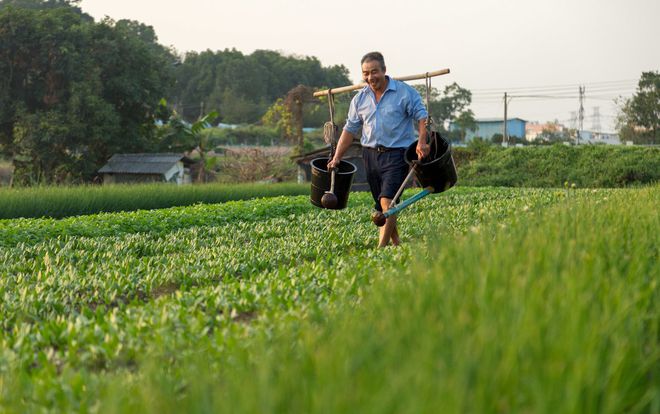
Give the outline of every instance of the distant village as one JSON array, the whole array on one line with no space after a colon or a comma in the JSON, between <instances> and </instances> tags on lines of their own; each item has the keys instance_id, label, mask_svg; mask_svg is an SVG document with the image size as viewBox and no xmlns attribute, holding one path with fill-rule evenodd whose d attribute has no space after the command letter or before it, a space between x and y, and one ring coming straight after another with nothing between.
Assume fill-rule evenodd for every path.
<instances>
[{"instance_id":1,"label":"distant village","mask_svg":"<svg viewBox=\"0 0 660 414\"><path fill-rule=\"evenodd\" d=\"M506 127L509 143L515 138L526 143L534 144L544 142L561 141L576 144L594 144L623 145L618 134L586 130L578 130L574 128L570 128L556 121L542 123L534 121L532 122L517 117L507 119ZM476 129L466 131L464 145L478 137L488 140L504 135L504 118L483 118L476 120ZM450 129L457 129L453 124ZM633 145L632 142L625 144ZM523 145L521 141L517 144Z\"/></svg>"}]
</instances>

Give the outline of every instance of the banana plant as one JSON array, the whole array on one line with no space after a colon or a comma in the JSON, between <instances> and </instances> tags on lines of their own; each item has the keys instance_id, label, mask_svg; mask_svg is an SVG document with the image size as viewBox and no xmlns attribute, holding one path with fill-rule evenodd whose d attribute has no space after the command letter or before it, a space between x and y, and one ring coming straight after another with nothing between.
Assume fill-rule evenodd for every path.
<instances>
[{"instance_id":1,"label":"banana plant","mask_svg":"<svg viewBox=\"0 0 660 414\"><path fill-rule=\"evenodd\" d=\"M200 156L200 168L198 173L197 182L206 182L206 150L208 138L203 132L205 129L210 128L212 123L219 115L217 111L212 111L191 124L185 126L185 133L196 143Z\"/></svg>"}]
</instances>

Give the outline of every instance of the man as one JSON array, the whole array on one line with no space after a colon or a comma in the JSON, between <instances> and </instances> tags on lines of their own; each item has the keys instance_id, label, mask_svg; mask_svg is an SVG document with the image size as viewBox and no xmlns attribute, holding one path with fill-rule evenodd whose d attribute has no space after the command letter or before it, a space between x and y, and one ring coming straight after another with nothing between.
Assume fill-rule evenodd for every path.
<instances>
[{"instance_id":1,"label":"man","mask_svg":"<svg viewBox=\"0 0 660 414\"><path fill-rule=\"evenodd\" d=\"M393 79L386 75L386 68L382 54L378 52L369 52L361 59L362 79L368 84L351 100L347 120L339 140L334 157L328 163L329 170L338 166L344 153L350 146L358 131L362 128L361 141L363 148L363 158L367 174L367 178L377 210L386 212L408 172L408 167L404 157L405 151L415 140L414 126L415 122L419 133L419 138L416 150L419 159L426 157L430 150L426 137L426 121L428 114L418 92L407 84ZM385 226L380 227L379 247L386 247L390 242L395 246L401 244L396 224L396 216L387 218Z\"/></svg>"}]
</instances>

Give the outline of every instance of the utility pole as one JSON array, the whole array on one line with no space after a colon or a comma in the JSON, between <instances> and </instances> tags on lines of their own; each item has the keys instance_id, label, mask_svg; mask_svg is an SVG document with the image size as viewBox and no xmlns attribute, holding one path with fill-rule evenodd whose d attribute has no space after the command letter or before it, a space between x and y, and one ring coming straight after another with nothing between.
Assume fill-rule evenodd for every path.
<instances>
[{"instance_id":1,"label":"utility pole","mask_svg":"<svg viewBox=\"0 0 660 414\"><path fill-rule=\"evenodd\" d=\"M508 103L507 92L505 92L504 95L504 112L503 133L503 145L509 146L508 145L508 141L507 120L507 109Z\"/></svg>"},{"instance_id":2,"label":"utility pole","mask_svg":"<svg viewBox=\"0 0 660 414\"><path fill-rule=\"evenodd\" d=\"M585 87L580 85L579 90L579 103L578 118L578 122L577 141L576 141L579 146L580 140L580 136L582 129L583 131L584 111L583 103L584 99Z\"/></svg>"}]
</instances>

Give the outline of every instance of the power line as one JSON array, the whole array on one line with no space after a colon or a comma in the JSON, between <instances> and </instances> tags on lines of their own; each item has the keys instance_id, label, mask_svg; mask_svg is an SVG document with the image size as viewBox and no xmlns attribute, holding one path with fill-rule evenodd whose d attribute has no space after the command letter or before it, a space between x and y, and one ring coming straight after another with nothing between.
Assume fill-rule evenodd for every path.
<instances>
[{"instance_id":1,"label":"power line","mask_svg":"<svg viewBox=\"0 0 660 414\"><path fill-rule=\"evenodd\" d=\"M472 93L487 92L496 92L502 94L504 90L509 91L527 90L550 89L574 89L580 86L577 84L562 84L558 85L545 85L535 86L517 87L495 88L490 88L472 89ZM635 83L639 80L633 79L628 80L606 81L585 83L582 85L589 86L590 88L594 87L605 86L615 84L626 84Z\"/></svg>"},{"instance_id":2,"label":"power line","mask_svg":"<svg viewBox=\"0 0 660 414\"><path fill-rule=\"evenodd\" d=\"M574 99L578 97L576 96L572 96L546 95L511 95L509 96L513 98L532 99Z\"/></svg>"},{"instance_id":3,"label":"power line","mask_svg":"<svg viewBox=\"0 0 660 414\"><path fill-rule=\"evenodd\" d=\"M541 95L551 95L555 96L570 95L575 95L575 89L569 89L543 90L539 89L537 90L525 90L511 91L512 95L520 94ZM626 95L634 93L634 88L589 88L590 92L602 94L624 94ZM482 98L501 97L503 91L499 92L479 93L472 93L473 98Z\"/></svg>"},{"instance_id":4,"label":"power line","mask_svg":"<svg viewBox=\"0 0 660 414\"><path fill-rule=\"evenodd\" d=\"M526 97L556 99L563 97L570 99L575 99L575 88L583 85L569 85L565 86L552 86L522 87L507 89L480 89L472 90L472 96L474 101L486 101L490 99L500 100L504 90L514 97ZM635 89L635 85L631 83L625 84L619 83L623 81L613 81L615 82L590 83L585 85L591 85L589 91L595 94L606 95L630 95L634 93Z\"/></svg>"}]
</instances>

